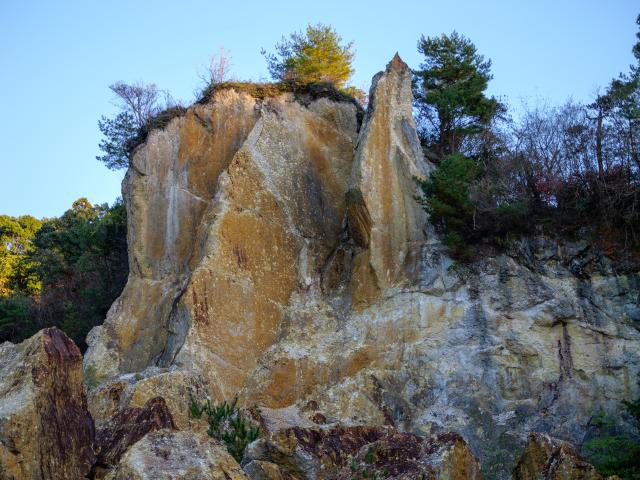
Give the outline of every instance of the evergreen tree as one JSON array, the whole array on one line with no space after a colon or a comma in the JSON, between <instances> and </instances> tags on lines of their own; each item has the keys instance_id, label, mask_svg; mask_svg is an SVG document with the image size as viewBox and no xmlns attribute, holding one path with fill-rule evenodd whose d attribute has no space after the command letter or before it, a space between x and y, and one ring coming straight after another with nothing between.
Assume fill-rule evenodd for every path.
<instances>
[{"instance_id":1,"label":"evergreen tree","mask_svg":"<svg viewBox=\"0 0 640 480\"><path fill-rule=\"evenodd\" d=\"M445 232L444 243L452 249L453 254L461 258L468 259L473 256L474 250L467 245L473 234L474 221L476 208L469 196L471 184L476 180L479 172L476 163L471 159L460 154L453 154L445 158L426 180L419 182L424 195L420 200L426 211L430 214L431 220L435 225Z\"/></svg>"},{"instance_id":2,"label":"evergreen tree","mask_svg":"<svg viewBox=\"0 0 640 480\"><path fill-rule=\"evenodd\" d=\"M109 208L106 204L93 206L86 198L81 198L61 217L39 221L30 217L13 218L0 215L0 239L4 248L0 250L0 286L4 289L0 296L0 343L6 340L17 342L29 337L42 328L53 326L61 328L84 350L86 333L94 326L102 323L109 307L120 293L126 281L128 270L126 238L126 210L121 201Z\"/></svg>"},{"instance_id":3,"label":"evergreen tree","mask_svg":"<svg viewBox=\"0 0 640 480\"><path fill-rule=\"evenodd\" d=\"M479 54L471 41L454 31L451 35L442 34L438 37L422 37L418 43L418 50L425 58L419 69L414 71L414 91L415 105L418 112L419 132L426 147L429 158L437 162L451 154L460 152L465 137L482 132L502 108L501 104L494 98L486 97L485 92L489 81L492 77L490 73L491 62Z\"/></svg>"},{"instance_id":4,"label":"evergreen tree","mask_svg":"<svg viewBox=\"0 0 640 480\"><path fill-rule=\"evenodd\" d=\"M133 117L130 113L122 112L112 119L103 116L98 122L99 128L104 137L99 143L99 147L103 154L95 157L112 170L127 168L129 164L129 154L130 150L129 146L132 139L136 137L138 130L135 126Z\"/></svg>"},{"instance_id":5,"label":"evergreen tree","mask_svg":"<svg viewBox=\"0 0 640 480\"><path fill-rule=\"evenodd\" d=\"M353 43L343 44L341 38L334 29L326 25L318 24L316 25L308 25L305 33L292 33L287 40L284 36L282 41L275 46L276 54L269 53L262 51L267 61L269 72L274 80L283 81L293 81L301 83L328 82L340 89L344 88L354 72L352 65L354 55L353 48Z\"/></svg>"},{"instance_id":6,"label":"evergreen tree","mask_svg":"<svg viewBox=\"0 0 640 480\"><path fill-rule=\"evenodd\" d=\"M156 115L160 113L159 97L160 93L155 84L149 84L137 83L129 84L119 81L109 87L116 97L121 112L113 118L102 117L98 122L99 128L104 137L99 144L99 148L104 154L95 157L110 169L115 170L129 167L130 156L135 139L142 134Z\"/></svg>"}]
</instances>

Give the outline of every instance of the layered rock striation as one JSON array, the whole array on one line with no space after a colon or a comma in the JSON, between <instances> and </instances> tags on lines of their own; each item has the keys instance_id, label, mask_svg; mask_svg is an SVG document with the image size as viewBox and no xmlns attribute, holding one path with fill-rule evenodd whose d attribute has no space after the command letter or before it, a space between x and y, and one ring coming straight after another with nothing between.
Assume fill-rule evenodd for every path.
<instances>
[{"instance_id":1,"label":"layered rock striation","mask_svg":"<svg viewBox=\"0 0 640 480\"><path fill-rule=\"evenodd\" d=\"M395 426L397 430L426 435L457 430L480 459L487 476L506 476L530 431L539 431L580 444L591 416L596 410L614 411L622 400L637 396L640 367L640 277L637 272L619 271L614 263L584 244L564 244L541 238L520 241L510 251L461 266L450 259L416 200L415 177L425 177L433 167L423 158L412 115L411 72L398 56L373 80L368 109L360 123L356 105L330 98L303 98L289 94L257 99L238 88L218 91L206 105L195 105L161 131L153 131L135 153L122 187L128 213L130 277L122 295L113 305L104 324L90 332L85 366L96 370L102 382L93 397L112 408L141 407L160 388L177 424L189 427L187 393L207 389L217 399L240 397L241 402L275 408L316 403L330 422Z\"/></svg>"},{"instance_id":2,"label":"layered rock striation","mask_svg":"<svg viewBox=\"0 0 640 480\"><path fill-rule=\"evenodd\" d=\"M77 346L58 329L50 328L42 331L18 345L7 342L0 345L0 480L76 479L85 478L95 461L94 440L95 432L93 420L88 410L82 379L82 356Z\"/></svg>"}]
</instances>

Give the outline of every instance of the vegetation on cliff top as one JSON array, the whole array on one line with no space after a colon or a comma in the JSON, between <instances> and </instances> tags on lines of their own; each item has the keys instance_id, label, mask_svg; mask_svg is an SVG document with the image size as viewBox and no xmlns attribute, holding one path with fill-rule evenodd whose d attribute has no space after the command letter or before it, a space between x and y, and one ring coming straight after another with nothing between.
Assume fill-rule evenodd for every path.
<instances>
[{"instance_id":1,"label":"vegetation on cliff top","mask_svg":"<svg viewBox=\"0 0 640 480\"><path fill-rule=\"evenodd\" d=\"M340 36L329 25L308 25L305 33L294 33L275 46L277 54L270 54L263 50L269 71L276 83L264 83L229 81L230 56L222 49L219 55L213 55L205 72L199 75L205 84L196 103L206 103L212 100L216 92L226 89L233 89L260 99L277 96L286 93L293 93L297 100L305 104L308 99L328 98L340 102L350 102L357 106L359 119L364 115L360 102L364 102L365 94L357 88L346 85L354 72L352 65L354 55L352 42L343 46ZM116 170L129 167L132 154L138 146L144 143L151 130L165 128L172 119L185 114L186 109L165 92L165 106L161 102L161 91L153 84L117 82L109 87L115 95L120 111L114 118L103 117L97 122L103 137L98 147L104 154L95 157L110 169Z\"/></svg>"},{"instance_id":2,"label":"vegetation on cliff top","mask_svg":"<svg viewBox=\"0 0 640 480\"><path fill-rule=\"evenodd\" d=\"M637 62L629 72L612 81L605 91L587 105L570 102L560 107L543 106L525 110L520 119L515 121L506 116L506 108L495 99L486 96L491 64L480 55L470 41L455 32L449 36L422 38L418 47L426 59L414 73L414 92L419 130L425 155L439 167L421 185L423 193L422 203L444 235L444 241L459 259L472 259L481 245L501 246L511 237L536 233L573 238L590 236L606 255L625 257L635 264L640 256L640 35L633 51Z\"/></svg>"},{"instance_id":3,"label":"vegetation on cliff top","mask_svg":"<svg viewBox=\"0 0 640 480\"><path fill-rule=\"evenodd\" d=\"M280 43L275 45L276 53L268 53L263 48L262 53L267 62L269 73L275 81L294 85L323 84L330 84L338 91L362 101L366 98L364 92L348 84L355 71L353 67L353 61L355 54L352 42L343 45L342 39L332 27L322 24L316 25L308 25L304 33L296 32L290 34L289 38L283 37Z\"/></svg>"}]
</instances>

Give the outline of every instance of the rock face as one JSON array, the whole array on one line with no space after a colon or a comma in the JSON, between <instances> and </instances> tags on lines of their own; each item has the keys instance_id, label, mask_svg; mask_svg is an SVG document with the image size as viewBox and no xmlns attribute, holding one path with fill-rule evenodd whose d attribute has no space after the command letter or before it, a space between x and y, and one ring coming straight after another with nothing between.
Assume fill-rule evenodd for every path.
<instances>
[{"instance_id":1,"label":"rock face","mask_svg":"<svg viewBox=\"0 0 640 480\"><path fill-rule=\"evenodd\" d=\"M374 78L369 108L360 126L355 105L331 99L303 99L288 95L258 99L236 89L218 92L208 104L194 106L161 131L154 131L136 153L122 186L129 217L130 278L124 292L111 308L106 323L90 332L85 365L94 367L103 383L96 398L108 403L111 386L123 385L127 393L117 405L142 406L160 387L177 423L190 424L174 410L187 411L186 387L171 378L199 378L216 399L239 397L242 404L278 408L315 401L329 422L338 420L353 425L386 425L425 436L458 430L481 461L486 476L508 477L529 431L540 431L579 444L595 410L611 411L640 393L635 380L640 370L640 275L624 271L586 245L553 242L544 238L524 240L504 254L486 256L464 267L450 259L415 200L414 176L426 176L432 167L423 159L412 118L411 71L398 57Z\"/></svg>"},{"instance_id":2,"label":"rock face","mask_svg":"<svg viewBox=\"0 0 640 480\"><path fill-rule=\"evenodd\" d=\"M355 255L351 280L352 302L356 308L367 306L389 288L407 278L407 270L413 270L413 263L425 238L426 215L414 198L418 193L414 177L424 178L430 169L424 160L412 113L411 72L396 54L385 73L381 72L373 78L367 118L360 133L347 200L348 208L348 228L354 242L363 249Z\"/></svg>"},{"instance_id":3,"label":"rock face","mask_svg":"<svg viewBox=\"0 0 640 480\"><path fill-rule=\"evenodd\" d=\"M580 458L572 446L566 442L561 441L540 433L531 433L529 437L526 447L513 472L513 480L602 480L602 476L598 474L594 467L587 462Z\"/></svg>"},{"instance_id":4,"label":"rock face","mask_svg":"<svg viewBox=\"0 0 640 480\"><path fill-rule=\"evenodd\" d=\"M248 480L239 465L227 452L224 446L205 436L191 432L180 432L163 430L148 434L129 449L120 462L116 470L106 476L106 480L209 480Z\"/></svg>"},{"instance_id":5,"label":"rock face","mask_svg":"<svg viewBox=\"0 0 640 480\"><path fill-rule=\"evenodd\" d=\"M443 434L426 439L416 435L397 432L394 428L376 427L352 427L332 426L324 428L289 428L277 432L248 446L245 455L245 470L253 480L263 478L293 478L301 480L345 480L355 478L416 479L420 478L462 480L477 480L481 478L480 465L460 436L452 433Z\"/></svg>"},{"instance_id":6,"label":"rock face","mask_svg":"<svg viewBox=\"0 0 640 480\"><path fill-rule=\"evenodd\" d=\"M7 342L0 346L0 479L24 480L59 479L63 478L74 479L84 478L89 471L95 459L93 448L94 438L94 424L88 411L82 380L82 356L76 345L59 330L51 328L41 331L33 337L17 345Z\"/></svg>"}]
</instances>

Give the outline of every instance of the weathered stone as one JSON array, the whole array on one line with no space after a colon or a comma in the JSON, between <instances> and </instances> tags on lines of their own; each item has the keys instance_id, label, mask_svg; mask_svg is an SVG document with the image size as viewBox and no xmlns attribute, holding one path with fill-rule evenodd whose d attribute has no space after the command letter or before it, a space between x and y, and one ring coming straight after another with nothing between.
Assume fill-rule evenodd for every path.
<instances>
[{"instance_id":1,"label":"weathered stone","mask_svg":"<svg viewBox=\"0 0 640 480\"><path fill-rule=\"evenodd\" d=\"M430 170L423 157L412 114L411 71L396 53L384 73L377 74L372 81L368 110L358 139L348 200L348 220L349 230L357 244L366 249L357 256L352 279L353 303L358 307L373 301L387 288L406 279L406 260L418 243L425 240L424 229L426 222L426 214L414 199L418 192L415 177L424 178Z\"/></svg>"},{"instance_id":2,"label":"weathered stone","mask_svg":"<svg viewBox=\"0 0 640 480\"><path fill-rule=\"evenodd\" d=\"M216 191L219 176L227 169L234 155L252 130L257 119L256 103L253 98L226 90L218 95L214 104L192 106L184 116L175 118L165 129L152 131L143 147L139 147L133 158L133 165L122 182L128 215L129 279L122 294L109 311L105 325L96 328L89 336L89 342L94 346L88 353L87 363L95 366L102 377L110 377L120 373L141 370L154 363L166 348L169 334L168 317L182 314L174 303L182 296L190 275L202 252L202 227Z\"/></svg>"},{"instance_id":3,"label":"weathered stone","mask_svg":"<svg viewBox=\"0 0 640 480\"><path fill-rule=\"evenodd\" d=\"M276 339L288 299L298 285L308 289L325 260L338 243L345 207L344 202L356 133L355 105L318 100L305 107L285 96L266 100L259 106L245 95L222 92L213 104L206 107L209 116L226 117L227 130L236 124L238 143L228 144L229 132L209 133L185 119L176 119L163 132L152 133L148 142L135 154L134 163L144 176L131 169L122 187L129 207L131 264L142 265L133 269L127 286L103 325L90 334L86 364L94 364L104 378L125 371L138 370L154 363L173 364L199 370L212 382L214 397L230 397L241 388L260 355ZM218 134L228 147L202 150L202 141L214 142ZM201 133L199 140L186 142L188 127ZM198 189L197 201L188 192ZM212 344L219 345L214 353L208 346Z\"/></svg>"},{"instance_id":4,"label":"weathered stone","mask_svg":"<svg viewBox=\"0 0 640 480\"><path fill-rule=\"evenodd\" d=\"M148 434L130 448L122 458L116 469L107 476L106 480L161 480L244 480L248 478L237 463L227 452L225 447L216 441L199 433L162 430Z\"/></svg>"},{"instance_id":5,"label":"weathered stone","mask_svg":"<svg viewBox=\"0 0 640 480\"><path fill-rule=\"evenodd\" d=\"M194 371L160 369L156 368L150 368L136 374L126 374L90 390L88 394L88 402L89 408L98 429L109 424L116 413L127 408L144 407L147 402L155 397L162 397L178 429L183 430L202 430L202 424L190 416L190 404L191 398L203 400L209 396L209 386L204 378Z\"/></svg>"},{"instance_id":6,"label":"weathered stone","mask_svg":"<svg viewBox=\"0 0 640 480\"><path fill-rule=\"evenodd\" d=\"M471 453L467 445L461 437L454 433L445 433L425 439L416 435L395 432L383 437L375 442L362 448L358 454L351 460L348 466L342 468L335 480L350 480L357 474L384 478L389 479L401 479L410 480L423 478L449 480L478 480L482 479L480 464L476 457Z\"/></svg>"},{"instance_id":7,"label":"weathered stone","mask_svg":"<svg viewBox=\"0 0 640 480\"><path fill-rule=\"evenodd\" d=\"M97 431L96 438L98 453L96 464L99 468L109 468L115 466L128 448L150 432L165 429L176 429L173 419L163 398L156 397L149 400L142 408L134 407L125 408L110 419L109 425Z\"/></svg>"},{"instance_id":8,"label":"weathered stone","mask_svg":"<svg viewBox=\"0 0 640 480\"><path fill-rule=\"evenodd\" d=\"M246 475L252 480L300 480L300 479L284 471L277 465L270 462L257 460L253 460L244 466L243 469Z\"/></svg>"},{"instance_id":9,"label":"weathered stone","mask_svg":"<svg viewBox=\"0 0 640 480\"><path fill-rule=\"evenodd\" d=\"M82 356L77 346L58 329L50 328L41 331L18 345L7 342L0 346L0 479L27 480L81 479L88 473L94 461L94 425L87 408L83 384Z\"/></svg>"},{"instance_id":10,"label":"weathered stone","mask_svg":"<svg viewBox=\"0 0 640 480\"><path fill-rule=\"evenodd\" d=\"M272 478L278 478L277 474L308 480L327 480L381 477L391 479L411 479L422 478L472 480L480 480L480 465L460 436L452 433L443 434L426 439L419 436L382 427L352 427L334 426L327 428L289 428L255 442L247 448L245 471L257 472L254 478L271 478L268 473L263 474L263 465L278 465Z\"/></svg>"},{"instance_id":11,"label":"weathered stone","mask_svg":"<svg viewBox=\"0 0 640 480\"><path fill-rule=\"evenodd\" d=\"M288 428L299 427L306 428L314 426L314 422L305 416L296 406L292 405L288 407L276 409L262 407L257 407L250 409L250 414L254 421L258 424L263 435L271 435Z\"/></svg>"},{"instance_id":12,"label":"weathered stone","mask_svg":"<svg viewBox=\"0 0 640 480\"><path fill-rule=\"evenodd\" d=\"M512 480L603 480L601 476L592 465L582 459L577 453L571 444L539 433L530 433L527 444L513 472Z\"/></svg>"}]
</instances>

